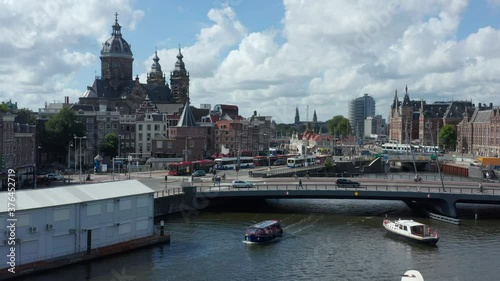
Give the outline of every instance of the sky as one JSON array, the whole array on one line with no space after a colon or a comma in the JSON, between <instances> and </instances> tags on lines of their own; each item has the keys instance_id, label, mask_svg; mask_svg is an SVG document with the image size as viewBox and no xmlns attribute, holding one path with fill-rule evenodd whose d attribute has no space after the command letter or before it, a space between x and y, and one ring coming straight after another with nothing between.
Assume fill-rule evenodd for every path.
<instances>
[{"instance_id":1,"label":"sky","mask_svg":"<svg viewBox=\"0 0 500 281\"><path fill-rule=\"evenodd\" d=\"M125 39L131 46L134 57L133 72L144 84L156 49L164 72L168 74L174 67L179 45L182 49L186 68L190 73L190 96L192 105L209 104L236 104L242 117L250 117L255 110L260 116L272 116L277 123L292 123L298 106L301 121L311 121L315 110L319 121L325 121L337 115L348 116L348 102L367 93L376 101L376 113L387 119L396 90L401 101L406 84L411 100L423 99L428 103L439 101L464 100L498 106L500 102L496 96L500 87L500 0L408 0L404 1L336 0L142 0L79 1L67 0L33 1L28 0L0 0L0 101L16 101L19 107L38 111L45 103L63 102L66 95L75 103L100 72L100 52L102 45L110 36L116 13Z\"/></svg>"}]
</instances>

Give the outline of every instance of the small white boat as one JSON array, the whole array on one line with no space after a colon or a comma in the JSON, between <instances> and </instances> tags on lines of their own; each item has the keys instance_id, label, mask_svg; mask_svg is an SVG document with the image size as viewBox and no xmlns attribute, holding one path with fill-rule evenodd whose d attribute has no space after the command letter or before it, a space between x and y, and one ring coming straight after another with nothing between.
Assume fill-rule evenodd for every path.
<instances>
[{"instance_id":1,"label":"small white boat","mask_svg":"<svg viewBox=\"0 0 500 281\"><path fill-rule=\"evenodd\" d=\"M407 270L403 275L401 279L401 281L424 281L423 277L419 271L415 270Z\"/></svg>"},{"instance_id":2,"label":"small white boat","mask_svg":"<svg viewBox=\"0 0 500 281\"><path fill-rule=\"evenodd\" d=\"M384 219L383 224L384 228L391 233L395 234L401 237L409 239L417 242L431 245L435 245L439 239L437 231L432 229L429 225L427 225L411 220L400 220L402 219L394 220Z\"/></svg>"}]
</instances>

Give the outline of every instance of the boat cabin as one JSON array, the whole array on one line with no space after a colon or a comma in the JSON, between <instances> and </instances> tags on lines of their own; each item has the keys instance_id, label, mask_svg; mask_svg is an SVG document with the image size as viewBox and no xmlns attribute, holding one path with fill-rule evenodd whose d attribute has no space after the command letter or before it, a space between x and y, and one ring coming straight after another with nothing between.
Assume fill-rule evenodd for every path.
<instances>
[{"instance_id":1,"label":"boat cabin","mask_svg":"<svg viewBox=\"0 0 500 281\"><path fill-rule=\"evenodd\" d=\"M266 220L251 226L246 229L245 237L245 241L252 242L266 242L282 236L283 232L281 225L279 220Z\"/></svg>"},{"instance_id":2,"label":"boat cabin","mask_svg":"<svg viewBox=\"0 0 500 281\"><path fill-rule=\"evenodd\" d=\"M405 224L396 222L395 225L398 228L403 231L411 233L411 234L423 237L428 236L434 236L432 235L430 226L427 226L423 224L409 220L405 220L407 221L401 221Z\"/></svg>"}]
</instances>

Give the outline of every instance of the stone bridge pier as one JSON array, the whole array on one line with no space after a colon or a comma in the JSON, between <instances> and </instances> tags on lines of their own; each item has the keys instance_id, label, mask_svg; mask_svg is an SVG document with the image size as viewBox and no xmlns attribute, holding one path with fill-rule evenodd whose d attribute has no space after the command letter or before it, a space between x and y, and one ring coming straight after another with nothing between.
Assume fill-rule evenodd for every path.
<instances>
[{"instance_id":1,"label":"stone bridge pier","mask_svg":"<svg viewBox=\"0 0 500 281\"><path fill-rule=\"evenodd\" d=\"M452 218L458 218L455 203L456 205L457 198L452 194L427 194L428 198L419 200L420 199L412 200L404 200L405 203L412 209L416 211L426 211L439 214L440 215Z\"/></svg>"}]
</instances>

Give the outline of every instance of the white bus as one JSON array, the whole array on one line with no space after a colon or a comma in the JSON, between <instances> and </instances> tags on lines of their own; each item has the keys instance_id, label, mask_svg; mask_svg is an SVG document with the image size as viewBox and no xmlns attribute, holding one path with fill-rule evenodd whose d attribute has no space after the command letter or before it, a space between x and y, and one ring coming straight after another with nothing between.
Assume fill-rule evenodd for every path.
<instances>
[{"instance_id":1,"label":"white bus","mask_svg":"<svg viewBox=\"0 0 500 281\"><path fill-rule=\"evenodd\" d=\"M403 154L410 153L410 145L406 144L387 143L383 143L381 147L383 152L386 153L390 153ZM415 146L411 146L413 147L413 151L416 151Z\"/></svg>"},{"instance_id":2,"label":"white bus","mask_svg":"<svg viewBox=\"0 0 500 281\"><path fill-rule=\"evenodd\" d=\"M231 157L227 158L218 158L214 160L216 168L216 169L221 170L227 170L236 169L236 167L238 163L238 158L236 157ZM240 168L249 168L254 167L253 158L254 157L239 157L239 162Z\"/></svg>"},{"instance_id":3,"label":"white bus","mask_svg":"<svg viewBox=\"0 0 500 281\"><path fill-rule=\"evenodd\" d=\"M438 153L439 151L439 147L437 146L421 146L419 147L420 151L420 152L425 153Z\"/></svg>"},{"instance_id":4,"label":"white bus","mask_svg":"<svg viewBox=\"0 0 500 281\"><path fill-rule=\"evenodd\" d=\"M316 156L312 155L298 155L300 156L290 157L292 158L287 158L287 166L291 168L307 166L314 165L316 164Z\"/></svg>"}]
</instances>

